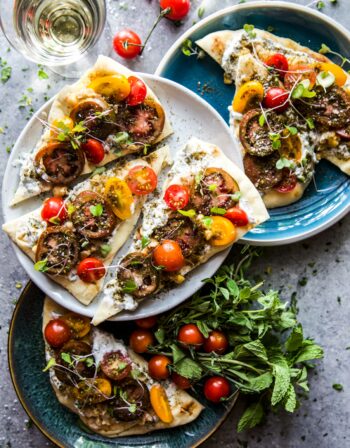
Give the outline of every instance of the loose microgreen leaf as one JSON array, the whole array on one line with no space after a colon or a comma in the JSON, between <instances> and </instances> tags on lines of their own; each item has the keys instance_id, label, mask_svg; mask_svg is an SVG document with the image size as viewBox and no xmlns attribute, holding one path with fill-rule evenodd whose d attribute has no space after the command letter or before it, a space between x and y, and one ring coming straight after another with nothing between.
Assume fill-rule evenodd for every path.
<instances>
[{"instance_id":1,"label":"loose microgreen leaf","mask_svg":"<svg viewBox=\"0 0 350 448\"><path fill-rule=\"evenodd\" d=\"M129 412L133 414L134 413L137 411L137 404L135 403L133 403L129 405L128 410Z\"/></svg>"},{"instance_id":2,"label":"loose microgreen leaf","mask_svg":"<svg viewBox=\"0 0 350 448\"><path fill-rule=\"evenodd\" d=\"M310 130L316 129L315 128L314 120L310 117L307 117L309 118L306 118L306 122Z\"/></svg>"},{"instance_id":3,"label":"loose microgreen leaf","mask_svg":"<svg viewBox=\"0 0 350 448\"><path fill-rule=\"evenodd\" d=\"M322 10L325 6L325 5L324 1L318 1L316 4L316 6L318 10Z\"/></svg>"},{"instance_id":4,"label":"loose microgreen leaf","mask_svg":"<svg viewBox=\"0 0 350 448\"><path fill-rule=\"evenodd\" d=\"M247 33L248 37L252 39L256 37L256 32L254 30L254 25L248 24L244 24L243 28L246 33Z\"/></svg>"},{"instance_id":5,"label":"loose microgreen leaf","mask_svg":"<svg viewBox=\"0 0 350 448\"><path fill-rule=\"evenodd\" d=\"M34 265L34 269L37 271L42 272L46 272L48 269L47 263L47 259L46 259L38 261Z\"/></svg>"},{"instance_id":6,"label":"loose microgreen leaf","mask_svg":"<svg viewBox=\"0 0 350 448\"><path fill-rule=\"evenodd\" d=\"M48 370L56 365L56 362L54 358L50 358L46 366L42 371L44 372L48 371Z\"/></svg>"},{"instance_id":7,"label":"loose microgreen leaf","mask_svg":"<svg viewBox=\"0 0 350 448\"><path fill-rule=\"evenodd\" d=\"M106 171L106 168L104 167L98 167L92 172L91 177L95 177L93 176L101 174Z\"/></svg>"},{"instance_id":8,"label":"loose microgreen leaf","mask_svg":"<svg viewBox=\"0 0 350 448\"><path fill-rule=\"evenodd\" d=\"M286 126L286 128L289 132L292 136L293 134L293 136L298 134L298 129L296 127L292 126Z\"/></svg>"},{"instance_id":9,"label":"loose microgreen leaf","mask_svg":"<svg viewBox=\"0 0 350 448\"><path fill-rule=\"evenodd\" d=\"M305 88L303 84L304 83L300 83L293 89L292 94L292 98L295 99L301 98L303 95Z\"/></svg>"},{"instance_id":10,"label":"loose microgreen leaf","mask_svg":"<svg viewBox=\"0 0 350 448\"><path fill-rule=\"evenodd\" d=\"M55 225L59 225L61 223L61 219L57 216L51 218L50 217L49 222Z\"/></svg>"},{"instance_id":11,"label":"loose microgreen leaf","mask_svg":"<svg viewBox=\"0 0 350 448\"><path fill-rule=\"evenodd\" d=\"M143 249L149 245L151 241L150 238L146 237L147 236L142 236L141 243L141 245L142 249Z\"/></svg>"},{"instance_id":12,"label":"loose microgreen leaf","mask_svg":"<svg viewBox=\"0 0 350 448\"><path fill-rule=\"evenodd\" d=\"M322 42L321 47L319 50L319 53L324 54L330 53L331 51L330 47L323 43Z\"/></svg>"},{"instance_id":13,"label":"loose microgreen leaf","mask_svg":"<svg viewBox=\"0 0 350 448\"><path fill-rule=\"evenodd\" d=\"M280 170L284 168L293 168L295 165L294 161L290 160L286 158L282 157L276 163L276 168Z\"/></svg>"},{"instance_id":14,"label":"loose microgreen leaf","mask_svg":"<svg viewBox=\"0 0 350 448\"><path fill-rule=\"evenodd\" d=\"M198 10L198 16L200 19L204 16L205 10L205 8L204 7L200 7Z\"/></svg>"},{"instance_id":15,"label":"loose microgreen leaf","mask_svg":"<svg viewBox=\"0 0 350 448\"><path fill-rule=\"evenodd\" d=\"M72 204L68 204L67 210L68 214L68 215L72 215L76 209L74 205Z\"/></svg>"},{"instance_id":16,"label":"loose microgreen leaf","mask_svg":"<svg viewBox=\"0 0 350 448\"><path fill-rule=\"evenodd\" d=\"M259 122L258 120L260 127L263 127L266 121L265 115L263 114L262 113L259 117Z\"/></svg>"},{"instance_id":17,"label":"loose microgreen leaf","mask_svg":"<svg viewBox=\"0 0 350 448\"><path fill-rule=\"evenodd\" d=\"M216 191L218 186L216 185L218 184L210 184L208 188L210 192L211 190L212 192Z\"/></svg>"},{"instance_id":18,"label":"loose microgreen leaf","mask_svg":"<svg viewBox=\"0 0 350 448\"><path fill-rule=\"evenodd\" d=\"M62 354L61 352L61 359L67 363L67 364L72 365L73 363L73 361L69 353L67 353L63 352Z\"/></svg>"},{"instance_id":19,"label":"loose microgreen leaf","mask_svg":"<svg viewBox=\"0 0 350 448\"><path fill-rule=\"evenodd\" d=\"M197 55L198 58L200 54L200 51L199 53L195 47L194 49L193 43L190 39L186 39L182 44L181 49L182 53L186 56L189 57L195 55Z\"/></svg>"},{"instance_id":20,"label":"loose microgreen leaf","mask_svg":"<svg viewBox=\"0 0 350 448\"><path fill-rule=\"evenodd\" d=\"M331 86L335 83L335 75L332 73L328 71L321 71L317 76L316 81L317 79L317 84L324 88L325 90Z\"/></svg>"},{"instance_id":21,"label":"loose microgreen leaf","mask_svg":"<svg viewBox=\"0 0 350 448\"><path fill-rule=\"evenodd\" d=\"M128 142L130 137L128 133L126 132L120 132L113 136L113 142L119 144Z\"/></svg>"},{"instance_id":22,"label":"loose microgreen leaf","mask_svg":"<svg viewBox=\"0 0 350 448\"><path fill-rule=\"evenodd\" d=\"M337 391L342 391L344 390L343 385L339 384L340 383L336 383L332 385L332 388Z\"/></svg>"},{"instance_id":23,"label":"loose microgreen leaf","mask_svg":"<svg viewBox=\"0 0 350 448\"><path fill-rule=\"evenodd\" d=\"M218 207L212 207L210 210L211 213L219 215L224 215L226 213L226 209Z\"/></svg>"},{"instance_id":24,"label":"loose microgreen leaf","mask_svg":"<svg viewBox=\"0 0 350 448\"><path fill-rule=\"evenodd\" d=\"M127 281L123 283L122 290L123 293L130 293L134 292L137 288L137 287L136 283L132 280L127 280Z\"/></svg>"},{"instance_id":25,"label":"loose microgreen leaf","mask_svg":"<svg viewBox=\"0 0 350 448\"><path fill-rule=\"evenodd\" d=\"M112 248L110 244L102 244L100 247L100 252L103 258L104 258L111 252Z\"/></svg>"},{"instance_id":26,"label":"loose microgreen leaf","mask_svg":"<svg viewBox=\"0 0 350 448\"><path fill-rule=\"evenodd\" d=\"M212 217L203 217L202 220L202 222L205 227L210 228L213 222L213 221Z\"/></svg>"},{"instance_id":27,"label":"loose microgreen leaf","mask_svg":"<svg viewBox=\"0 0 350 448\"><path fill-rule=\"evenodd\" d=\"M94 217L100 217L103 213L104 209L102 204L97 204L95 205L91 205L89 209L91 213Z\"/></svg>"},{"instance_id":28,"label":"loose microgreen leaf","mask_svg":"<svg viewBox=\"0 0 350 448\"><path fill-rule=\"evenodd\" d=\"M87 129L85 125L84 127L84 123L83 121L78 123L73 127L73 128L71 132L74 133L78 133L85 132Z\"/></svg>"},{"instance_id":29,"label":"loose microgreen leaf","mask_svg":"<svg viewBox=\"0 0 350 448\"><path fill-rule=\"evenodd\" d=\"M89 357L85 359L85 364L88 365L86 366L90 368L91 367L95 364L94 359L93 357Z\"/></svg>"},{"instance_id":30,"label":"loose microgreen leaf","mask_svg":"<svg viewBox=\"0 0 350 448\"><path fill-rule=\"evenodd\" d=\"M177 210L178 212L184 216L191 218L195 217L196 215L196 211L193 209L189 209L191 210Z\"/></svg>"}]
</instances>

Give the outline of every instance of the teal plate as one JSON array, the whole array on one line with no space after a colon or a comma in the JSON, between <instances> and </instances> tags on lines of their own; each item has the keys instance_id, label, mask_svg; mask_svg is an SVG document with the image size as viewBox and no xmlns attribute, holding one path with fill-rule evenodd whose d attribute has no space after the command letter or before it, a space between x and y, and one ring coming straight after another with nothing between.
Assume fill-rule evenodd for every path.
<instances>
[{"instance_id":1,"label":"teal plate","mask_svg":"<svg viewBox=\"0 0 350 448\"><path fill-rule=\"evenodd\" d=\"M186 57L180 49L185 39L194 41L216 31L227 29L241 29L245 23L254 24L257 28L266 29L272 26L276 35L290 38L316 51L325 43L335 51L346 56L350 56L350 34L345 28L326 16L307 7L285 2L258 1L239 5L221 10L202 20L178 39L163 58L155 74L157 74L175 81L198 93L198 81L209 86L200 93L222 116L228 122L229 118L228 107L231 103L234 93L234 87L223 84L223 71L219 65L208 56L200 60L195 57ZM243 241L257 245L278 245L295 242L316 234L332 225L350 211L350 179L336 167L325 161L321 161L316 170L315 181L310 184L302 199L292 205L270 210L271 219L251 231L244 237Z\"/></svg>"},{"instance_id":2,"label":"teal plate","mask_svg":"<svg viewBox=\"0 0 350 448\"><path fill-rule=\"evenodd\" d=\"M92 448L127 447L178 448L197 447L218 429L230 412L237 398L237 393L231 402L225 406L221 404L217 405L211 404L200 396L195 396L206 407L196 420L186 425L159 431L144 435L110 439L84 431L80 425L78 417L62 406L58 401L51 387L48 374L41 371L45 365L44 344L41 330L44 293L30 281L23 291L14 312L9 331L8 346L9 368L14 387L21 403L28 415L43 434L58 446L64 448ZM122 332L127 324L107 323L104 328L111 332L117 328Z\"/></svg>"}]
</instances>

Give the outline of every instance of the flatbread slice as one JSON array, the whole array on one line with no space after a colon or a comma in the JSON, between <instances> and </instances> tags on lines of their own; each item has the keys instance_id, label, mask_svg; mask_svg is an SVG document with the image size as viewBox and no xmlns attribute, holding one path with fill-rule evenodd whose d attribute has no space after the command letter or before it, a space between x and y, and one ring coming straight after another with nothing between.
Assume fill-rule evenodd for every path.
<instances>
[{"instance_id":1,"label":"flatbread slice","mask_svg":"<svg viewBox=\"0 0 350 448\"><path fill-rule=\"evenodd\" d=\"M98 78L110 79L122 75L127 78L134 75L132 71L112 59L105 56L99 56L94 66L83 75L80 80L73 84L65 87L58 93L52 105L43 134L34 151L30 153L24 148L19 160L15 162L21 164L19 185L10 205L15 205L29 198L50 190L55 186L49 179L46 183L47 176L40 174L42 168L34 164L36 157L45 148L53 142L70 145L71 141L75 142L74 149L81 144L81 135L85 138L95 138L103 143L105 154L103 160L99 163L95 164L87 159L82 150L83 166L78 175L89 173L98 166L102 166L129 153L142 152L145 146L136 136L132 138L119 123L119 119L123 114L127 117L126 111L133 111L146 105L154 108L157 112L161 111L165 115L158 135L151 144L159 143L173 132L168 118L154 92L147 85L147 96L141 106L132 107L122 106L117 102L111 103L110 98L98 92L101 87L92 87ZM80 115L75 116L78 104L90 105L92 109L96 108L96 115L79 122ZM82 122L83 128L76 127L76 133L69 133L68 125L71 121L74 113L74 123L79 126ZM110 126L101 136L97 126ZM115 94L112 86L110 94ZM90 124L96 122L95 128ZM117 134L117 141L113 138ZM89 102L93 102L93 107Z\"/></svg>"},{"instance_id":2,"label":"flatbread slice","mask_svg":"<svg viewBox=\"0 0 350 448\"><path fill-rule=\"evenodd\" d=\"M79 184L69 192L65 202L69 203L82 192L91 191L103 196L106 182L112 178L124 179L133 166L149 166L158 174L165 165L170 162L169 147L164 147L143 158L125 162L92 177ZM41 218L41 207L27 214L5 223L3 229L25 254L35 261L40 237L47 228L47 223ZM105 269L111 264L115 256L130 235L139 217L146 196L137 196L133 195L132 213L129 219L118 220L112 233L105 238L89 240L93 247L99 248L103 245L107 245L108 250L103 262ZM94 283L87 283L81 280L76 274L76 267L73 267L70 272L64 275L50 275L51 279L65 288L84 305L88 305L102 289L103 283L103 278ZM71 219L62 226L66 228L74 227ZM80 243L80 252L88 249ZM99 259L102 253L96 249ZM46 269L41 269L44 273Z\"/></svg>"},{"instance_id":3,"label":"flatbread slice","mask_svg":"<svg viewBox=\"0 0 350 448\"><path fill-rule=\"evenodd\" d=\"M174 285L185 281L185 276L196 267L204 263L217 253L226 249L251 229L268 219L269 215L258 192L244 173L216 146L193 137L177 154L176 160L169 173L163 189L163 195L149 200L144 207L142 224L128 255L120 263L115 277L105 285L102 297L92 323L96 325L125 309L132 310L137 307L139 301L157 292L170 283ZM181 269L173 273L168 273L155 269L152 260L153 250L165 239L173 239L181 246L185 261ZM186 210L172 211L163 199L164 193L170 185L184 185L190 192L190 201ZM239 206L246 213L247 221L244 225L235 226L221 216L227 211L223 207ZM213 244L215 222L222 221L230 225L232 239ZM141 262L141 272L136 272L134 280L122 274L134 271L132 267ZM209 175L218 182L217 186L203 192ZM185 241L177 232L183 232L185 228ZM143 284L143 277L149 279ZM211 207L210 203L220 205Z\"/></svg>"},{"instance_id":4,"label":"flatbread slice","mask_svg":"<svg viewBox=\"0 0 350 448\"><path fill-rule=\"evenodd\" d=\"M150 404L139 417L128 421L119 420L107 410L113 407L113 397L97 404L78 404L73 396L77 388L72 385L64 383L57 376L55 369L51 368L49 373L51 384L59 402L76 414L89 429L105 437L118 437L143 434L157 430L180 426L189 423L197 418L203 409L202 405L185 391L180 389L170 380L160 382L154 380L148 375L148 363L128 347L122 340L118 340L111 334L94 327L83 338L78 340L91 347L91 353L88 357L94 362L96 373L105 355L115 351L124 357L124 366L129 363L131 367L130 378L135 382L132 378L136 378L138 383L149 389L160 385L164 390L169 403L173 419L171 423L163 423ZM68 312L47 297L44 302L43 315L43 333L50 319L63 318ZM47 363L52 359L57 359L59 355L59 349L52 349L45 340L45 351ZM112 394L120 393L123 389L123 381L116 382L112 381ZM63 352L67 346L63 346ZM134 412L138 412L137 406Z\"/></svg>"}]
</instances>

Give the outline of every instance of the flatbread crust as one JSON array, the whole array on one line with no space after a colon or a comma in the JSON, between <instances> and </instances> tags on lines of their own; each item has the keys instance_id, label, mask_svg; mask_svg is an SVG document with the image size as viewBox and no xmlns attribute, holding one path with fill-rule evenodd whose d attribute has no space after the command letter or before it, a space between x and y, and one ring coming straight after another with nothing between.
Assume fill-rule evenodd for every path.
<instances>
[{"instance_id":1,"label":"flatbread crust","mask_svg":"<svg viewBox=\"0 0 350 448\"><path fill-rule=\"evenodd\" d=\"M74 402L71 397L59 388L51 372L50 376L51 384L60 403L78 415L85 425L93 431L103 436L112 438L125 436L145 434L157 430L175 427L187 424L196 419L204 408L200 403L186 392L178 388L172 383L172 388L175 394L168 399L172 409L173 419L172 423L168 424L161 422L152 410L152 421L147 421L143 422L139 420L132 422L116 422L111 419L103 422L103 419L85 415L74 406ZM44 303L42 328L43 332L48 322L53 318L66 313L67 311L52 300L46 296ZM141 370L148 371L148 366L146 361L127 347L125 347L131 360L139 366ZM46 360L48 361L51 357L50 349L46 343ZM168 388L164 389L168 392Z\"/></svg>"},{"instance_id":2,"label":"flatbread crust","mask_svg":"<svg viewBox=\"0 0 350 448\"><path fill-rule=\"evenodd\" d=\"M97 60L94 66L89 70L74 84L64 87L57 95L51 107L48 118L48 123L61 120L70 113L77 103L87 98L101 98L103 97L88 87L93 80L100 76L106 76L116 74L121 74L127 77L134 75L133 72L116 61L108 57L100 55ZM51 190L51 186L34 179L31 191L26 190L21 179L18 188L11 202L12 206L43 192ZM98 166L103 166L121 156L111 152L106 154L102 162L98 165L92 165L85 158L85 164L82 174L86 174L91 172ZM29 166L32 166L34 158L38 151L47 144L50 139L50 130L46 129L43 134L34 151L28 160ZM165 122L163 130L155 143L161 142L163 140L173 132L169 119L165 112ZM155 93L147 85L147 98L151 99L156 103L161 104ZM25 163L21 170L21 174L25 169L30 170Z\"/></svg>"},{"instance_id":3,"label":"flatbread crust","mask_svg":"<svg viewBox=\"0 0 350 448\"><path fill-rule=\"evenodd\" d=\"M163 194L159 197L162 198L166 189L172 184L181 183L181 177L186 177L187 169L192 166L189 161L193 155L199 154L197 160L203 159L207 156L209 161L203 168L213 167L224 169L238 183L241 194L240 205L248 214L250 221L249 225L244 227L237 227L237 233L235 241L239 240L246 233L252 228L267 220L269 217L267 210L259 193L246 175L215 145L205 142L193 137L189 141L178 153L174 165L168 174L168 178L163 187ZM119 293L120 301L115 300L107 291L109 286L116 280L112 280L105 285L104 293L92 321L95 326L126 308L122 299L122 294ZM206 262L217 253L225 250L234 243L224 246L219 246L215 247L208 244L197 265L185 266L179 273L184 275L191 271L198 266ZM149 207L149 212L147 212L147 204L145 204L143 215L143 223L153 221L154 213L154 209ZM196 170L193 174L197 174L200 168L196 166ZM159 203L159 198L154 200ZM141 225L141 234L143 234ZM133 247L130 251L134 251Z\"/></svg>"},{"instance_id":4,"label":"flatbread crust","mask_svg":"<svg viewBox=\"0 0 350 448\"><path fill-rule=\"evenodd\" d=\"M41 207L23 216L3 224L3 229L28 257L35 261L36 242L46 226L41 217ZM158 174L164 165L168 163L170 159L169 148L166 145L143 159L136 159L125 164L118 165L100 175L87 180L73 188L71 193L78 193L85 190L91 190L100 192L106 178L114 175L115 176L124 178L131 167L137 165L149 165ZM140 196L135 198L135 207L134 212L130 219L124 221L120 221L109 240L112 249L103 261L106 267L112 263L114 257L130 235L137 222L141 212L145 197ZM96 296L101 291L104 280L103 278L95 283L88 283L84 282L77 277L74 281L69 280L69 276L56 276L48 275L51 279L65 288L84 305L88 305ZM33 236L35 244L31 244L28 240L27 234L28 230L28 225L38 227Z\"/></svg>"}]
</instances>

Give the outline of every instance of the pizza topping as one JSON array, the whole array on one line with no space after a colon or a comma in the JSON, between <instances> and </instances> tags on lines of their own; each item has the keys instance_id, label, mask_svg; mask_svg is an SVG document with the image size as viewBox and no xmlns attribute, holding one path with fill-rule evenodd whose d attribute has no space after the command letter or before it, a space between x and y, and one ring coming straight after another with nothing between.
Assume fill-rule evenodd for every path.
<instances>
[{"instance_id":1,"label":"pizza topping","mask_svg":"<svg viewBox=\"0 0 350 448\"><path fill-rule=\"evenodd\" d=\"M93 239L104 238L110 235L113 231L117 223L117 220L113 212L102 196L95 192L91 191L83 191L77 196L73 202L74 211L71 215L71 219L76 229L79 233L87 238Z\"/></svg>"},{"instance_id":2,"label":"pizza topping","mask_svg":"<svg viewBox=\"0 0 350 448\"><path fill-rule=\"evenodd\" d=\"M48 223L56 225L63 223L67 219L68 215L65 203L63 199L59 197L52 197L45 200L41 211L41 215L42 219Z\"/></svg>"},{"instance_id":3,"label":"pizza topping","mask_svg":"<svg viewBox=\"0 0 350 448\"><path fill-rule=\"evenodd\" d=\"M129 170L126 181L132 193L138 196L141 196L149 194L153 192L157 186L158 181L157 176L153 169L148 166L138 165Z\"/></svg>"},{"instance_id":4,"label":"pizza topping","mask_svg":"<svg viewBox=\"0 0 350 448\"><path fill-rule=\"evenodd\" d=\"M120 264L117 276L123 291L130 294L136 298L141 299L155 292L159 285L159 272L152 266L150 258L138 252L133 252L124 257Z\"/></svg>"},{"instance_id":5,"label":"pizza topping","mask_svg":"<svg viewBox=\"0 0 350 448\"><path fill-rule=\"evenodd\" d=\"M75 149L68 143L50 143L40 150L38 152L35 157L34 164L37 175L44 181L56 185L65 185L69 184L74 180L82 173L85 161L83 153L79 147Z\"/></svg>"},{"instance_id":6,"label":"pizza topping","mask_svg":"<svg viewBox=\"0 0 350 448\"><path fill-rule=\"evenodd\" d=\"M167 239L169 240L164 240L157 246L153 252L153 259L156 266L161 267L167 272L171 272L178 271L184 266L185 262L184 256L182 252L180 244L176 241Z\"/></svg>"},{"instance_id":7,"label":"pizza topping","mask_svg":"<svg viewBox=\"0 0 350 448\"><path fill-rule=\"evenodd\" d=\"M266 65L267 65L278 72L279 77L283 79L285 75L288 71L289 66L287 58L282 54L280 53L276 53L269 57L266 61Z\"/></svg>"},{"instance_id":8,"label":"pizza topping","mask_svg":"<svg viewBox=\"0 0 350 448\"><path fill-rule=\"evenodd\" d=\"M132 213L132 209L131 208L134 201L133 200L132 192L128 185L125 181L115 177L112 177L106 182L104 194L109 205L114 214L121 220L125 220L131 217Z\"/></svg>"},{"instance_id":9,"label":"pizza topping","mask_svg":"<svg viewBox=\"0 0 350 448\"><path fill-rule=\"evenodd\" d=\"M268 89L264 98L264 106L277 112L282 112L286 110L289 106L289 93L282 88L278 87L272 87Z\"/></svg>"},{"instance_id":10,"label":"pizza topping","mask_svg":"<svg viewBox=\"0 0 350 448\"><path fill-rule=\"evenodd\" d=\"M60 317L68 326L71 332L75 339L80 339L86 336L91 330L90 319L87 317L76 314L72 312L69 312Z\"/></svg>"},{"instance_id":11,"label":"pizza topping","mask_svg":"<svg viewBox=\"0 0 350 448\"><path fill-rule=\"evenodd\" d=\"M245 83L239 88L234 97L232 105L234 111L240 113L244 113L248 110L257 106L262 102L264 95L264 87L260 82L256 81L250 81Z\"/></svg>"},{"instance_id":12,"label":"pizza topping","mask_svg":"<svg viewBox=\"0 0 350 448\"><path fill-rule=\"evenodd\" d=\"M189 190L186 186L173 184L169 186L165 192L164 196L164 200L170 209L174 210L179 210L185 208L188 204L190 199L190 195Z\"/></svg>"},{"instance_id":13,"label":"pizza topping","mask_svg":"<svg viewBox=\"0 0 350 448\"><path fill-rule=\"evenodd\" d=\"M236 238L237 234L236 228L232 222L228 219L222 216L213 216L211 224L210 229L213 235L209 243L213 246L223 246L228 245L234 242Z\"/></svg>"},{"instance_id":14,"label":"pizza topping","mask_svg":"<svg viewBox=\"0 0 350 448\"><path fill-rule=\"evenodd\" d=\"M97 93L106 97L112 97L118 102L125 100L129 96L131 91L131 87L128 79L124 75L120 74L113 74L115 75L103 76L99 76L90 83L88 87L95 91Z\"/></svg>"},{"instance_id":15,"label":"pizza topping","mask_svg":"<svg viewBox=\"0 0 350 448\"><path fill-rule=\"evenodd\" d=\"M83 406L96 404L101 403L107 400L111 397L112 393L112 386L111 382L107 379L103 378L95 378L93 379L85 379L84 381L80 381L77 385L73 390L73 396L77 402L82 404Z\"/></svg>"},{"instance_id":16,"label":"pizza topping","mask_svg":"<svg viewBox=\"0 0 350 448\"><path fill-rule=\"evenodd\" d=\"M282 180L274 189L280 193L288 193L294 189L296 187L297 183L297 178L295 174L290 172L289 170L284 170L284 176Z\"/></svg>"},{"instance_id":17,"label":"pizza topping","mask_svg":"<svg viewBox=\"0 0 350 448\"><path fill-rule=\"evenodd\" d=\"M287 90L290 91L295 88L296 85L304 80L308 80L310 90L315 86L316 82L316 73L314 67L311 65L300 64L296 64L289 67L289 71L285 74L284 81L284 85Z\"/></svg>"},{"instance_id":18,"label":"pizza topping","mask_svg":"<svg viewBox=\"0 0 350 448\"><path fill-rule=\"evenodd\" d=\"M95 368L93 355L91 353L91 346L83 341L70 340L62 347L56 355L56 360L55 373L58 379L64 383L69 384L74 384L83 378L93 378L95 374ZM91 360L91 362L86 362L87 358Z\"/></svg>"},{"instance_id":19,"label":"pizza topping","mask_svg":"<svg viewBox=\"0 0 350 448\"><path fill-rule=\"evenodd\" d=\"M237 206L234 207L229 209L228 209L224 215L225 218L229 219L232 223L238 227L243 227L247 225L248 225L249 221L247 213L243 210Z\"/></svg>"},{"instance_id":20,"label":"pizza topping","mask_svg":"<svg viewBox=\"0 0 350 448\"><path fill-rule=\"evenodd\" d=\"M60 318L50 320L46 326L44 331L45 339L50 346L57 348L62 346L70 340L72 336L70 329L66 322Z\"/></svg>"},{"instance_id":21,"label":"pizza topping","mask_svg":"<svg viewBox=\"0 0 350 448\"><path fill-rule=\"evenodd\" d=\"M277 152L273 154L266 157L260 157L254 156L250 154L245 154L243 161L244 165L245 172L249 178L258 190L263 191L269 190L278 184L282 181L283 175L282 170L278 170L276 167L276 164L279 159L279 153Z\"/></svg>"},{"instance_id":22,"label":"pizza topping","mask_svg":"<svg viewBox=\"0 0 350 448\"><path fill-rule=\"evenodd\" d=\"M341 87L345 84L347 80L347 76L345 72L339 65L333 63L327 62L329 63L320 63L316 65L320 72L331 73L334 77L334 79L336 83L339 87Z\"/></svg>"},{"instance_id":23,"label":"pizza topping","mask_svg":"<svg viewBox=\"0 0 350 448\"><path fill-rule=\"evenodd\" d=\"M145 84L141 79L134 76L130 76L128 79L130 86L130 93L126 99L127 104L130 106L136 106L142 103L143 103L146 98L147 94L147 88Z\"/></svg>"},{"instance_id":24,"label":"pizza topping","mask_svg":"<svg viewBox=\"0 0 350 448\"><path fill-rule=\"evenodd\" d=\"M117 396L113 401L111 406L113 415L117 420L124 421L131 421L140 419L149 408L150 406L150 398L147 386L143 381L128 378L121 382L117 389Z\"/></svg>"},{"instance_id":25,"label":"pizza topping","mask_svg":"<svg viewBox=\"0 0 350 448\"><path fill-rule=\"evenodd\" d=\"M155 412L161 421L170 424L173 420L173 416L167 395L165 390L159 383L151 387L150 394L150 399L152 407Z\"/></svg>"},{"instance_id":26,"label":"pizza topping","mask_svg":"<svg viewBox=\"0 0 350 448\"><path fill-rule=\"evenodd\" d=\"M105 156L105 152L104 147L102 143L95 139L90 138L85 142L81 144L81 148L84 152L88 161L95 165L96 165L102 162Z\"/></svg>"},{"instance_id":27,"label":"pizza topping","mask_svg":"<svg viewBox=\"0 0 350 448\"><path fill-rule=\"evenodd\" d=\"M104 374L109 378L115 381L120 381L127 377L131 371L131 363L129 359L119 351L115 351L106 353L103 357L101 364L101 368Z\"/></svg>"},{"instance_id":28,"label":"pizza topping","mask_svg":"<svg viewBox=\"0 0 350 448\"><path fill-rule=\"evenodd\" d=\"M46 229L41 235L37 244L35 269L53 275L63 275L68 274L78 261L79 248L77 240L73 232L66 227L60 226L54 226Z\"/></svg>"},{"instance_id":29,"label":"pizza topping","mask_svg":"<svg viewBox=\"0 0 350 448\"><path fill-rule=\"evenodd\" d=\"M106 270L102 261L96 258L92 257L88 257L80 262L77 268L77 274L81 280L87 283L95 283L101 279L106 274Z\"/></svg>"}]
</instances>

